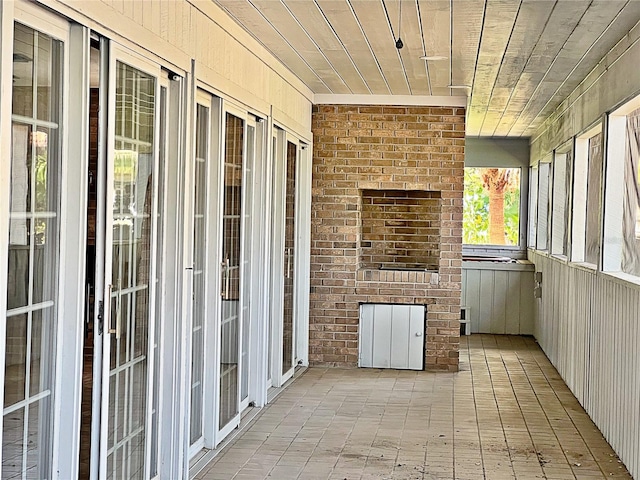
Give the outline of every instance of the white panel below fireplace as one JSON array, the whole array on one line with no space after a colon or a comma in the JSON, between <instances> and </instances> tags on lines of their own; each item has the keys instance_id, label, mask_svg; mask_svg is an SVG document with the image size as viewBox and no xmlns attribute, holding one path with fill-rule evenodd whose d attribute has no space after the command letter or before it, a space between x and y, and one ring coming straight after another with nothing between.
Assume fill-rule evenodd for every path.
<instances>
[{"instance_id":1,"label":"white panel below fireplace","mask_svg":"<svg viewBox=\"0 0 640 480\"><path fill-rule=\"evenodd\" d=\"M423 370L424 360L424 339L425 309L423 305L373 304L362 304L360 308L359 339L359 367Z\"/></svg>"}]
</instances>

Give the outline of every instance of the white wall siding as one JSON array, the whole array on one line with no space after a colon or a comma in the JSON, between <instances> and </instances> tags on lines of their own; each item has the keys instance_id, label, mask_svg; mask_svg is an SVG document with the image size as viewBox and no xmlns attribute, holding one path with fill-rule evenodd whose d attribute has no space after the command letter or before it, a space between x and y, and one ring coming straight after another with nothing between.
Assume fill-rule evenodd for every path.
<instances>
[{"instance_id":1,"label":"white wall siding","mask_svg":"<svg viewBox=\"0 0 640 480\"><path fill-rule=\"evenodd\" d=\"M116 41L126 46L140 49L151 58L174 65L179 71L190 72L191 60L195 60L197 79L210 86L213 92L231 98L264 115L272 115L278 123L310 142L311 113L313 94L303 82L281 64L274 56L238 25L218 6L210 0L147 0L139 2L103 0L80 2L69 0L38 0L43 3Z\"/></svg>"},{"instance_id":2,"label":"white wall siding","mask_svg":"<svg viewBox=\"0 0 640 480\"><path fill-rule=\"evenodd\" d=\"M532 266L509 264L505 265L480 262L464 262L462 272L462 306L467 308L472 333L511 334L533 335L533 293L534 287Z\"/></svg>"},{"instance_id":3,"label":"white wall siding","mask_svg":"<svg viewBox=\"0 0 640 480\"><path fill-rule=\"evenodd\" d=\"M640 287L620 280L610 275L600 273L532 252L530 258L542 274L542 298L536 301L535 335L542 348L567 384L635 478L640 478L640 386Z\"/></svg>"}]
</instances>

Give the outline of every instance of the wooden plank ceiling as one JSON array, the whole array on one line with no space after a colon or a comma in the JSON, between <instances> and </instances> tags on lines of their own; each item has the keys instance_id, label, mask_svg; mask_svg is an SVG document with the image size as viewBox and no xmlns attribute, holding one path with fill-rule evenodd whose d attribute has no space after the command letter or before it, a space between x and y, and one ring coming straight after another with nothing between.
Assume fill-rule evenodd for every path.
<instances>
[{"instance_id":1,"label":"wooden plank ceiling","mask_svg":"<svg viewBox=\"0 0 640 480\"><path fill-rule=\"evenodd\" d=\"M563 99L580 83L599 61L640 19L640 1L636 0L214 0L317 94L346 94L468 96L467 134L471 136L530 136ZM395 45L399 34L405 47L398 51Z\"/></svg>"}]
</instances>

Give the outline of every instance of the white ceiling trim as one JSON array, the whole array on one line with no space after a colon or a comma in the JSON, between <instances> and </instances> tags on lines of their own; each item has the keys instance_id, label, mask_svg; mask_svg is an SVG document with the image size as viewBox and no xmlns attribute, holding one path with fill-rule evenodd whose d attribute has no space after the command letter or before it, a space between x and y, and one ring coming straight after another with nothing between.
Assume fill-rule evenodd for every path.
<instances>
[{"instance_id":1,"label":"white ceiling trim","mask_svg":"<svg viewBox=\"0 0 640 480\"><path fill-rule=\"evenodd\" d=\"M467 96L437 96L427 95L423 96L409 95L379 95L345 94L315 94L313 100L313 104L340 104L377 105L412 106L436 106L467 107Z\"/></svg>"}]
</instances>

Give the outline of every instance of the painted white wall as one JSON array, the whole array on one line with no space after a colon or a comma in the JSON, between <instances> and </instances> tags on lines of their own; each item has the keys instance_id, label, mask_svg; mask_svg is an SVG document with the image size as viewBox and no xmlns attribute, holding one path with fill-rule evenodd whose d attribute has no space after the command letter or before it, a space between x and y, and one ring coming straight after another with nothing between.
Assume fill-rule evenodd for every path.
<instances>
[{"instance_id":1,"label":"painted white wall","mask_svg":"<svg viewBox=\"0 0 640 480\"><path fill-rule=\"evenodd\" d=\"M550 256L546 253L530 250L528 256L542 276L542 298L535 302L535 337L562 377L635 478L640 478L640 450L637 445L640 431L640 378L637 374L637 359L640 355L640 324L638 320L638 306L640 302L640 282L620 274L603 272L586 266ZM530 164L535 165L573 137L582 135L613 111L640 93L640 77L636 74L640 54L640 25L636 25L601 61L580 85L569 95L543 124L531 140ZM616 203L610 197L620 192L613 167L606 179L604 196L610 206ZM608 156L620 157L619 143L609 138ZM616 270L618 266L605 262L605 270ZM605 224L605 232L612 229ZM577 194L584 196L579 187Z\"/></svg>"},{"instance_id":2,"label":"painted white wall","mask_svg":"<svg viewBox=\"0 0 640 480\"><path fill-rule=\"evenodd\" d=\"M462 307L467 309L467 315L466 319L470 321L471 333L509 334L516 335L532 335L534 327L533 305L534 297L534 288L533 265L512 263L506 264L487 262L463 262L462 269L462 291L461 303Z\"/></svg>"},{"instance_id":3,"label":"painted white wall","mask_svg":"<svg viewBox=\"0 0 640 480\"><path fill-rule=\"evenodd\" d=\"M536 265L536 270L542 274L542 298L535 301L535 335L538 342L561 376L624 463L634 478L640 478L640 451L638 444L640 429L640 380L637 360L640 356L640 323L638 319L638 306L640 302L640 286L577 264L568 264L559 259L532 252L529 257Z\"/></svg>"}]
</instances>

